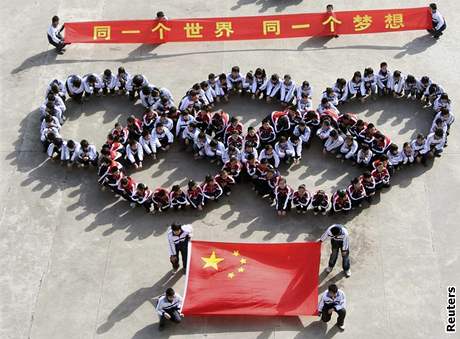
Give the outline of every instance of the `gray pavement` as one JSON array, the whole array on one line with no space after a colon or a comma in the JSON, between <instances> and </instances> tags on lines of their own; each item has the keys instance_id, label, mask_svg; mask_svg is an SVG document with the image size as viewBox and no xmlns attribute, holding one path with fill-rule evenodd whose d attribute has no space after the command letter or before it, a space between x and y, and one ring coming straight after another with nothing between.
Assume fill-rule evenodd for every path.
<instances>
[{"instance_id":1,"label":"gray pavement","mask_svg":"<svg viewBox=\"0 0 460 339\"><path fill-rule=\"evenodd\" d=\"M307 78L314 87L316 104L320 91L340 76L349 78L354 71L370 65L376 69L380 61L386 60L391 67L420 76L427 74L445 87L455 104L460 101L457 80L459 43L455 33L459 31L457 2L450 0L438 2L450 25L445 35L436 43L423 32L346 36L327 41L319 38L257 41L167 44L156 47L141 45L71 45L65 55L56 56L47 44L45 33L50 17L58 13L64 20L145 19L161 8L171 17L231 16L322 11L328 1L270 1L256 0L194 1L131 1L28 1L21 0L2 5L0 89L3 122L0 126L0 167L2 182L0 189L0 338L227 338L445 338L446 286L459 285L458 198L460 156L457 125L453 128L446 153L429 168L417 166L397 174L391 189L384 193L376 204L344 217L289 216L279 220L267 203L257 198L247 186L237 187L233 196L201 213L188 211L151 217L138 210L129 210L127 204L98 189L93 171L70 170L45 160L38 137L38 110L46 85L52 78L118 67L122 63L132 73L142 72L154 83L171 89L177 100L194 83L204 79L208 73L226 71L237 63L243 71L262 66L270 73L290 73L298 82ZM184 277L170 275L165 235L167 227L172 221L194 224L196 239L212 240L276 242L314 240L333 222L345 222L351 233L352 278L345 280L338 267L328 276L321 274L320 292L333 280L346 291L348 298L347 330L339 334L333 325L323 326L314 318L238 318L189 317L180 325L158 334L153 302L168 285L183 290ZM140 109L119 98L89 101L81 106L71 105L63 133L68 138L88 138L100 146L107 132L115 122ZM380 101L365 106L353 104L346 108L375 123L401 144L419 130L427 132L432 116L411 103ZM291 185L305 182L309 188L321 187L329 191L344 186L359 170L321 155L318 143L314 143L299 167L284 171ZM206 163L193 161L191 155L175 149L133 176L153 186L185 184L188 178L200 179L216 169ZM273 107L237 99L223 108L243 118L245 125L256 124ZM336 9L386 8L427 5L426 1L334 1ZM322 273L329 249L328 244L323 248Z\"/></svg>"}]
</instances>

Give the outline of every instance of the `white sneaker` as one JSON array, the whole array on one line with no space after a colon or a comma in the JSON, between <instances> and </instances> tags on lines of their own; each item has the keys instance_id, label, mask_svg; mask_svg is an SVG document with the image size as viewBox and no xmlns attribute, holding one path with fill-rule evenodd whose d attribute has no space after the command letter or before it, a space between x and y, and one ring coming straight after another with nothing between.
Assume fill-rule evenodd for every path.
<instances>
[{"instance_id":1,"label":"white sneaker","mask_svg":"<svg viewBox=\"0 0 460 339\"><path fill-rule=\"evenodd\" d=\"M329 267L327 267L325 271L328 273L332 272L333 268Z\"/></svg>"},{"instance_id":2,"label":"white sneaker","mask_svg":"<svg viewBox=\"0 0 460 339\"><path fill-rule=\"evenodd\" d=\"M340 330L343 331L345 330L345 325L337 325Z\"/></svg>"},{"instance_id":3,"label":"white sneaker","mask_svg":"<svg viewBox=\"0 0 460 339\"><path fill-rule=\"evenodd\" d=\"M345 270L345 275L347 278L351 276L351 270L350 269L346 271Z\"/></svg>"}]
</instances>

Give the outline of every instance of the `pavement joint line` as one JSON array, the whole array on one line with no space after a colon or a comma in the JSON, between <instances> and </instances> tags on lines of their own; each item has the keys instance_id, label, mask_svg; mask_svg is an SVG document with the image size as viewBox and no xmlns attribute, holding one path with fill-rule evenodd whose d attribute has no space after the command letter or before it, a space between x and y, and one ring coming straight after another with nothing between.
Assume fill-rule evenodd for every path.
<instances>
[{"instance_id":1,"label":"pavement joint line","mask_svg":"<svg viewBox=\"0 0 460 339\"><path fill-rule=\"evenodd\" d=\"M100 291L100 296L98 302L96 316L94 330L93 334L93 338L95 338L97 334L97 330L100 311L100 307L102 303L104 291L105 278L106 278L107 273L109 265L110 257L110 250L112 241L111 237L108 242L106 257L103 276L102 275L102 279Z\"/></svg>"}]
</instances>

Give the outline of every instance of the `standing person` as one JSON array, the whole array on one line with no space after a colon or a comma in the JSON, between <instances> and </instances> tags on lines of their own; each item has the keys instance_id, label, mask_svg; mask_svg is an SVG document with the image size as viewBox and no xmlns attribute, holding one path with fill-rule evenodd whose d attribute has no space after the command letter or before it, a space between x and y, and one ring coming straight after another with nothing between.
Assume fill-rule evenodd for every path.
<instances>
[{"instance_id":1,"label":"standing person","mask_svg":"<svg viewBox=\"0 0 460 339\"><path fill-rule=\"evenodd\" d=\"M337 325L340 330L345 330L344 322L346 314L346 298L344 292L338 288L335 284L328 285L328 290L324 292L319 303L318 310L318 314L323 322L329 322L334 311L338 314L337 321Z\"/></svg>"},{"instance_id":2,"label":"standing person","mask_svg":"<svg viewBox=\"0 0 460 339\"><path fill-rule=\"evenodd\" d=\"M168 250L169 248L170 259L173 269L176 272L179 268L179 252L182 257L182 263L184 270L184 274L186 273L188 250L188 243L192 236L193 229L191 225L181 225L173 223L168 231L167 236L169 245Z\"/></svg>"},{"instance_id":3,"label":"standing person","mask_svg":"<svg viewBox=\"0 0 460 339\"><path fill-rule=\"evenodd\" d=\"M179 312L182 306L182 298L178 293L177 295L172 288L168 288L163 296L159 298L156 310L160 318L159 321L159 331L163 330L165 325L166 320L170 320L175 323L181 323L181 315Z\"/></svg>"},{"instance_id":4,"label":"standing person","mask_svg":"<svg viewBox=\"0 0 460 339\"><path fill-rule=\"evenodd\" d=\"M64 42L64 38L62 37L61 33L63 30L65 25L62 25L61 28L58 28L59 24L59 17L57 16L53 16L52 18L52 22L47 31L47 36L49 43L55 47L58 54L63 54L64 52L64 47L69 44Z\"/></svg>"},{"instance_id":5,"label":"standing person","mask_svg":"<svg viewBox=\"0 0 460 339\"><path fill-rule=\"evenodd\" d=\"M342 266L344 271L347 278L351 276L350 264L349 253L349 237L347 229L343 225L339 224L333 224L326 230L318 241L322 242L329 238L331 239L331 250L332 250L329 261L328 267L326 268L326 272L330 273L335 265L338 257L339 249L342 254Z\"/></svg>"},{"instance_id":6,"label":"standing person","mask_svg":"<svg viewBox=\"0 0 460 339\"><path fill-rule=\"evenodd\" d=\"M439 38L443 33L447 26L446 25L446 21L439 11L437 9L437 5L434 3L430 3L429 7L431 11L433 28L428 30L428 31L435 39L439 39Z\"/></svg>"}]
</instances>

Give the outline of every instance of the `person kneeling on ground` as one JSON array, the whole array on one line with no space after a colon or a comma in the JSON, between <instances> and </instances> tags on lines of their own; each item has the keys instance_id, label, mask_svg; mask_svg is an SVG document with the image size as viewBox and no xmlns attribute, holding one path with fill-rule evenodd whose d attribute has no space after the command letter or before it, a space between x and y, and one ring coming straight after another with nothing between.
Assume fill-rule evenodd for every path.
<instances>
[{"instance_id":1,"label":"person kneeling on ground","mask_svg":"<svg viewBox=\"0 0 460 339\"><path fill-rule=\"evenodd\" d=\"M181 315L179 311L182 305L182 298L178 293L177 295L172 288L168 288L166 291L164 296L160 297L157 305L156 310L160 318L159 321L159 331L163 330L165 326L166 320L170 320L175 323L181 323Z\"/></svg>"},{"instance_id":2,"label":"person kneeling on ground","mask_svg":"<svg viewBox=\"0 0 460 339\"><path fill-rule=\"evenodd\" d=\"M337 323L338 328L343 331L345 328L344 324L344 320L346 315L346 298L344 292L338 288L335 284L328 285L328 290L324 292L321 298L318 309L318 314L323 322L329 322L334 311L338 314Z\"/></svg>"}]
</instances>

